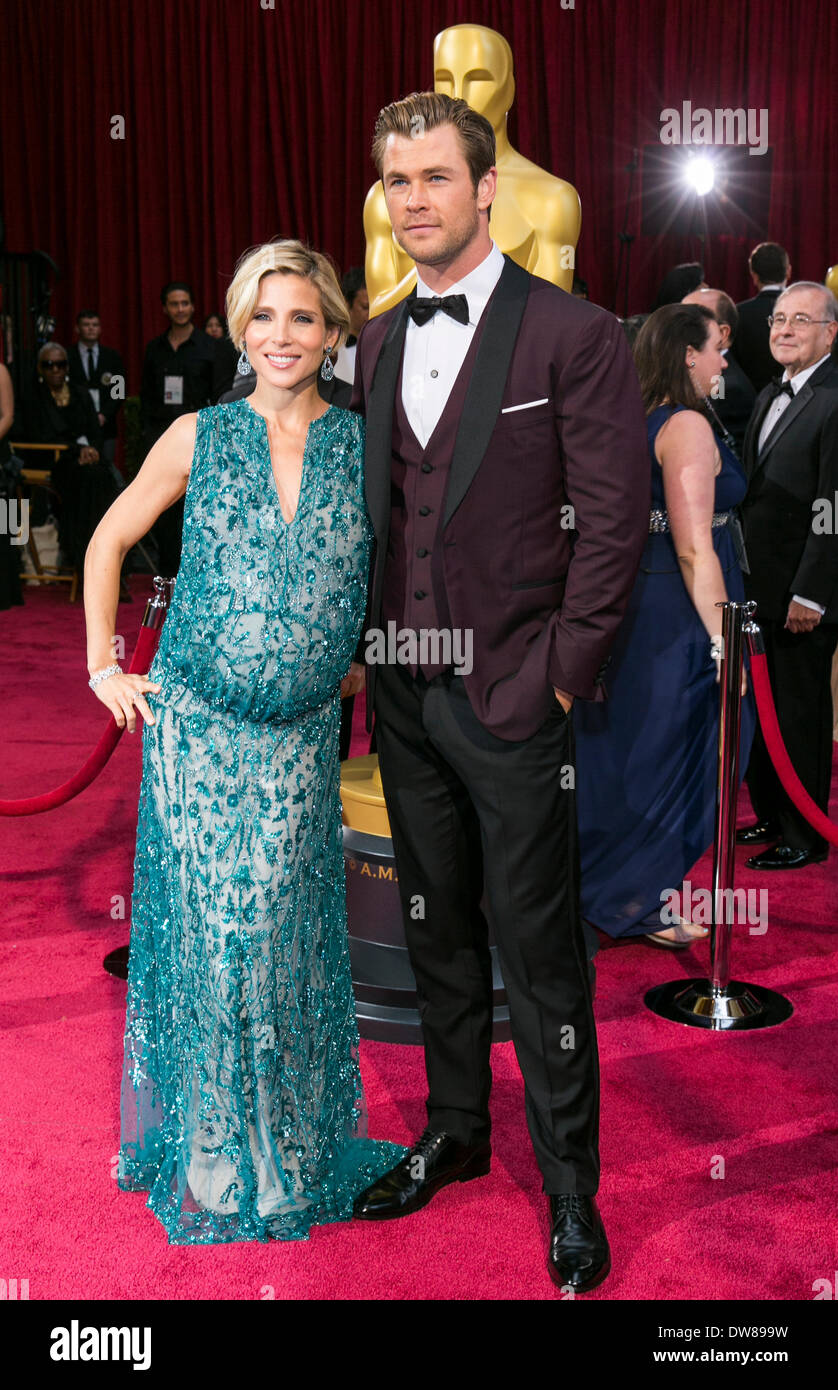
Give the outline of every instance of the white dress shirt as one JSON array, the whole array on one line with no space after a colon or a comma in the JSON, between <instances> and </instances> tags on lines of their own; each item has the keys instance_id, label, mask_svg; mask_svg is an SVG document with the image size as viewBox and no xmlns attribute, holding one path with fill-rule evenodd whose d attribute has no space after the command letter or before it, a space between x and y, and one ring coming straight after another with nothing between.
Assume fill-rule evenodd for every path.
<instances>
[{"instance_id":1,"label":"white dress shirt","mask_svg":"<svg viewBox=\"0 0 838 1390\"><path fill-rule=\"evenodd\" d=\"M344 347L339 351L337 361L334 366L334 372L335 376L351 385L354 384L357 342L350 347Z\"/></svg>"},{"instance_id":2,"label":"white dress shirt","mask_svg":"<svg viewBox=\"0 0 838 1390\"><path fill-rule=\"evenodd\" d=\"M409 318L406 330L402 374L402 401L409 423L423 449L436 427L470 346L475 329L504 268L504 256L493 241L491 250L480 264L458 282L446 288L440 295L466 294L470 319L467 324L461 324L442 311L438 311L429 322L421 326ZM441 292L431 290L418 274L417 297L435 296Z\"/></svg>"},{"instance_id":3,"label":"white dress shirt","mask_svg":"<svg viewBox=\"0 0 838 1390\"><path fill-rule=\"evenodd\" d=\"M787 393L782 393L776 397L769 408L759 434L757 450L761 453L767 439L791 401ZM826 354L814 364L790 377L787 370L783 373L782 382L789 381L795 395L815 371L825 362L829 360L830 354ZM801 605L812 609L823 615L826 609L819 604L795 594L792 599Z\"/></svg>"},{"instance_id":4,"label":"white dress shirt","mask_svg":"<svg viewBox=\"0 0 838 1390\"><path fill-rule=\"evenodd\" d=\"M83 368L88 379L92 378L96 371L98 363L98 343L89 346L79 343L79 349L82 360ZM97 414L100 412L100 389L92 386L87 388ZM76 441L87 443L87 438Z\"/></svg>"},{"instance_id":5,"label":"white dress shirt","mask_svg":"<svg viewBox=\"0 0 838 1390\"><path fill-rule=\"evenodd\" d=\"M758 440L758 452L762 452L767 438L778 422L791 400L787 393L782 393L775 398L767 412L761 428ZM784 371L782 379L784 383L789 381L795 396L815 371L830 358L830 354L826 354L811 366L795 374L794 378L789 378L788 371Z\"/></svg>"}]
</instances>

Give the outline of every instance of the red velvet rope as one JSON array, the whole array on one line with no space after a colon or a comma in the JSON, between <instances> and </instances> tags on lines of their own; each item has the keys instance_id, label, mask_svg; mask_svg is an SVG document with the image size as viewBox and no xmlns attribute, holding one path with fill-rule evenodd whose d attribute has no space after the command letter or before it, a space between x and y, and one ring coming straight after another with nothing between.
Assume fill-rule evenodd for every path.
<instances>
[{"instance_id":1,"label":"red velvet rope","mask_svg":"<svg viewBox=\"0 0 838 1390\"><path fill-rule=\"evenodd\" d=\"M784 789L803 816L830 844L838 845L838 829L821 810L806 791L794 770L782 739L771 692L765 655L751 652L751 674L762 731L768 751ZM0 816L20 816L40 813L65 803L87 788L104 767L114 750L122 733L112 716L109 724L92 753L76 774L61 786L39 796L10 801L0 800ZM151 665L159 634L158 629L142 626L128 669L129 673L146 673Z\"/></svg>"},{"instance_id":2,"label":"red velvet rope","mask_svg":"<svg viewBox=\"0 0 838 1390\"><path fill-rule=\"evenodd\" d=\"M102 770L116 747L123 730L117 726L112 715L110 721L96 746L84 764L70 779L60 786L41 795L17 800L0 801L0 816L20 816L31 815L46 811L63 804L87 788ZM159 629L143 625L140 630L137 642L127 672L144 674L149 670L159 635Z\"/></svg>"},{"instance_id":3,"label":"red velvet rope","mask_svg":"<svg viewBox=\"0 0 838 1390\"><path fill-rule=\"evenodd\" d=\"M751 674L761 728L769 755L783 787L798 810L815 830L832 845L838 845L838 826L834 825L817 805L803 786L794 770L780 732L769 680L766 655L751 651Z\"/></svg>"}]
</instances>

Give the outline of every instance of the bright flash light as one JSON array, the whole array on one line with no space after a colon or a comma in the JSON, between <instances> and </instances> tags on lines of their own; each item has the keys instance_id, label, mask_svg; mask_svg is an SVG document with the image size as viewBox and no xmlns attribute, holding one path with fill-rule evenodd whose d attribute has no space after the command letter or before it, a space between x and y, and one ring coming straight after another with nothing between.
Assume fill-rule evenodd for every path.
<instances>
[{"instance_id":1,"label":"bright flash light","mask_svg":"<svg viewBox=\"0 0 838 1390\"><path fill-rule=\"evenodd\" d=\"M685 171L685 179L696 194L702 197L709 193L713 188L715 179L715 171L712 161L706 157L699 157L689 161Z\"/></svg>"}]
</instances>

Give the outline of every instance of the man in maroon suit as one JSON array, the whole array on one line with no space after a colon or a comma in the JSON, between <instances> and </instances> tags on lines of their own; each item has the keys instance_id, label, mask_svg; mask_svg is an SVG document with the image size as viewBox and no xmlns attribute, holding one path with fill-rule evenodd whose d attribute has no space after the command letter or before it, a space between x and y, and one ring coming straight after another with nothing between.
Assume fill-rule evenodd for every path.
<instances>
[{"instance_id":1,"label":"man in maroon suit","mask_svg":"<svg viewBox=\"0 0 838 1390\"><path fill-rule=\"evenodd\" d=\"M418 264L417 292L366 325L358 342L353 403L367 418L366 486L377 543L366 638L372 663L386 650L391 664L368 665L368 704L375 707L378 751L424 1037L428 1083L428 1127L404 1160L358 1198L354 1215L372 1220L405 1215L425 1205L442 1186L488 1173L492 976L482 896L492 918L509 1005L512 1036L525 1083L527 1123L551 1208L550 1273L557 1283L579 1292L602 1282L611 1267L607 1238L597 1209L599 1078L590 978L579 912L571 706L574 698L601 699L607 655L627 602L649 525L650 485L644 416L634 366L616 318L528 273L500 252L489 234L489 211L496 189L494 133L489 122L458 99L422 92L381 111L373 146L396 239Z\"/></svg>"}]
</instances>

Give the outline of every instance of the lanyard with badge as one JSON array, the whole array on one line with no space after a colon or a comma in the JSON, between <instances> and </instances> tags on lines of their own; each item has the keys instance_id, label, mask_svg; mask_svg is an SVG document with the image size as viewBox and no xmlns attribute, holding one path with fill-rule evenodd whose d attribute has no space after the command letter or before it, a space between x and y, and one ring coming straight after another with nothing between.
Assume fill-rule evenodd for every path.
<instances>
[{"instance_id":1,"label":"lanyard with badge","mask_svg":"<svg viewBox=\"0 0 838 1390\"><path fill-rule=\"evenodd\" d=\"M166 374L164 377L164 403L167 405L182 405L184 402L184 379L182 375Z\"/></svg>"},{"instance_id":2,"label":"lanyard with badge","mask_svg":"<svg viewBox=\"0 0 838 1390\"><path fill-rule=\"evenodd\" d=\"M182 373L164 373L163 390L164 404L179 406L184 405L184 377ZM172 347L173 354L177 351Z\"/></svg>"}]
</instances>

